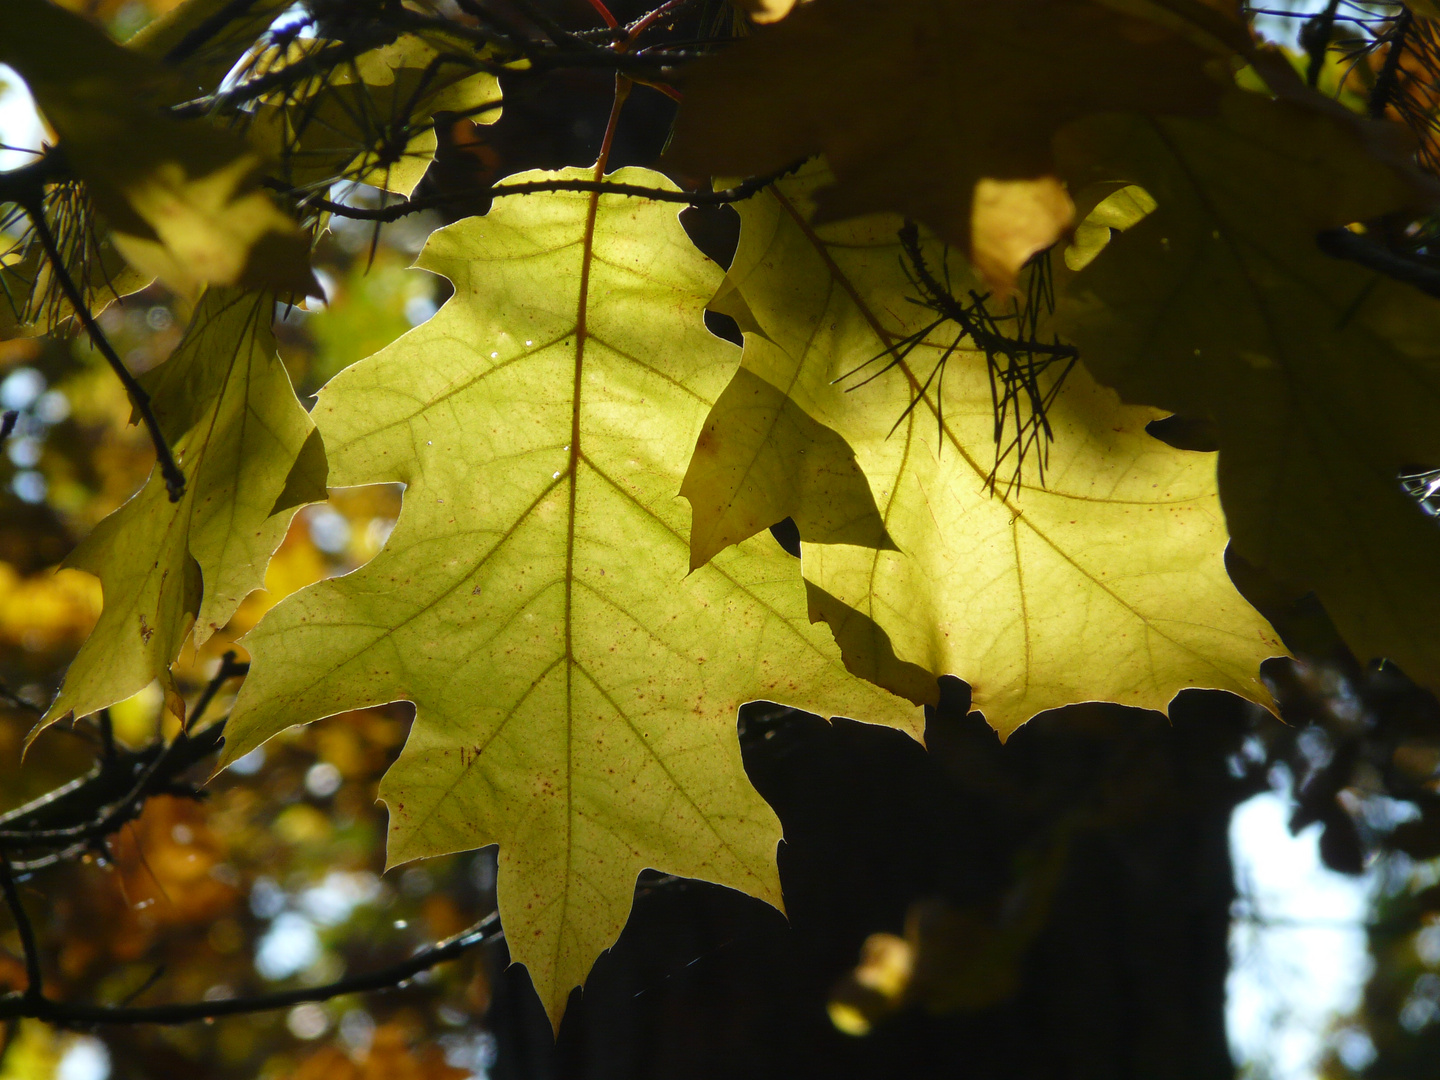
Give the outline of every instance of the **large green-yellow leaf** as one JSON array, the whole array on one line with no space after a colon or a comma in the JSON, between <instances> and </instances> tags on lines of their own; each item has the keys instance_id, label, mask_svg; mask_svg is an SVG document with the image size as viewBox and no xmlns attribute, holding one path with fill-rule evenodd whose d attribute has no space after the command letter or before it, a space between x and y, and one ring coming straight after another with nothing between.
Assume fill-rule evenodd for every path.
<instances>
[{"instance_id":1,"label":"large green-yellow leaf","mask_svg":"<svg viewBox=\"0 0 1440 1080\"><path fill-rule=\"evenodd\" d=\"M898 212L929 225L971 257L989 281L1008 288L1026 259L1054 242L1070 226L1073 208L1051 160L1050 137L1063 124L1090 113L1127 110L1151 114L1206 112L1221 89L1202 70L1212 54L1153 22L1124 15L1083 0L818 0L686 72L685 95L669 156L694 171L730 176L766 173L816 153L825 152L839 182L818 196L822 217L830 220L881 210Z\"/></svg>"},{"instance_id":2,"label":"large green-yellow leaf","mask_svg":"<svg viewBox=\"0 0 1440 1080\"><path fill-rule=\"evenodd\" d=\"M262 159L235 135L201 122L181 123L160 107L174 95L171 75L143 54L121 47L87 21L44 0L9 0L0 45L0 61L15 67L25 79L45 117L61 137L67 161L86 186L113 231L113 240L130 264L182 292L195 293L208 283L301 292L318 289L308 267L308 244L296 225L258 188Z\"/></svg>"},{"instance_id":3,"label":"large green-yellow leaf","mask_svg":"<svg viewBox=\"0 0 1440 1080\"><path fill-rule=\"evenodd\" d=\"M748 331L742 370L711 412L686 485L696 513L692 544L708 544L718 506L725 521L795 518L801 529L804 571L815 616L830 622L852 669L914 699L931 698L936 675L952 673L971 682L977 707L1005 734L1041 710L1095 698L1162 710L1177 691L1190 686L1224 688L1266 703L1258 663L1283 650L1266 622L1239 596L1224 571L1225 526L1216 494L1213 457L1173 449L1145 433L1154 410L1126 406L1076 368L1047 413L1054 437L1042 486L1036 482L1035 447L1019 484L1007 492L1004 471L993 494L986 483L995 461L992 390L983 353L958 351L908 416L904 412L957 331L939 328L903 362L861 386L889 357L865 363L933 320L902 268L897 218L881 217L814 230L806 223L808 197L823 175L814 169L743 205L740 247L717 307L736 316ZM807 532L807 514L869 522L877 512L893 548ZM811 452L832 463L822 483L783 486L776 477L802 475ZM956 266L952 289L961 296L976 284ZM836 467L847 460L852 451L862 479ZM942 255L932 242L928 263L938 273Z\"/></svg>"},{"instance_id":4,"label":"large green-yellow leaf","mask_svg":"<svg viewBox=\"0 0 1440 1080\"><path fill-rule=\"evenodd\" d=\"M629 912L636 875L644 866L719 882L779 905L778 821L744 776L735 731L737 705L757 697L919 731L919 710L847 674L827 633L808 622L794 562L767 537L742 546L687 577L686 509L675 493L706 412L733 369L737 350L705 331L701 313L721 274L689 244L671 204L555 193L512 201L434 233L419 264L454 281L455 295L432 320L331 380L314 409L339 485L397 480L407 485L402 515L383 551L359 571L300 591L273 609L245 641L255 661L227 728L226 763L293 723L399 698L416 703L416 719L404 751L380 787L390 813L388 863L499 843L499 906L512 956L527 966L553 1022L600 952L614 942ZM626 169L615 180L666 186L658 174Z\"/></svg>"},{"instance_id":5,"label":"large green-yellow leaf","mask_svg":"<svg viewBox=\"0 0 1440 1080\"><path fill-rule=\"evenodd\" d=\"M1313 589L1358 657L1390 657L1416 679L1440 686L1440 530L1401 489L1396 476L1403 468L1440 464L1440 303L1411 288L1319 251L1318 232L1421 203L1428 195L1405 170L1375 155L1364 123L1322 109L1235 91L1216 120L1094 121L1064 135L1061 158L1076 186L1097 178L1137 182L1158 201L1158 210L1116 240L1070 281L1058 315L1096 375L1128 398L1214 421L1220 437L1220 491L1233 539L1243 556L1301 591Z\"/></svg>"},{"instance_id":6,"label":"large green-yellow leaf","mask_svg":"<svg viewBox=\"0 0 1440 1080\"><path fill-rule=\"evenodd\" d=\"M295 506L326 497L323 449L275 351L272 329L273 296L212 289L205 295L176 354L142 380L188 483L180 501L172 504L157 468L139 493L103 521L72 553L66 564L100 577L104 603L99 623L77 655L42 724L70 714L85 715L131 696L157 678L168 685L168 670L192 631L198 644L227 622L245 596L261 585L268 560L284 536Z\"/></svg>"}]
</instances>

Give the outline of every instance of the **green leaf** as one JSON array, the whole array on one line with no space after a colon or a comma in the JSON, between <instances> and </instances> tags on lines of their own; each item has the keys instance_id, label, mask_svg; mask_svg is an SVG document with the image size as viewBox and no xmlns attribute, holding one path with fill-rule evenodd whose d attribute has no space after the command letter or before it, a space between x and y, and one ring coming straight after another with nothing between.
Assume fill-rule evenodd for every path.
<instances>
[{"instance_id":1,"label":"green leaf","mask_svg":"<svg viewBox=\"0 0 1440 1080\"><path fill-rule=\"evenodd\" d=\"M172 76L153 61L112 41L86 20L42 0L11 0L6 16L6 36L0 40L0 61L14 66L25 79L45 117L61 137L66 159L112 227L114 241L132 267L192 296L209 283L305 293L318 290L308 266L308 243L297 227L258 187L263 161L239 137L201 122L184 123L169 116L160 105L174 96Z\"/></svg>"},{"instance_id":2,"label":"green leaf","mask_svg":"<svg viewBox=\"0 0 1440 1080\"><path fill-rule=\"evenodd\" d=\"M1319 251L1317 233L1434 199L1407 167L1388 162L1373 149L1385 129L1329 109L1234 91L1216 120L1105 120L1086 123L1061 137L1061 155L1074 185L1121 176L1144 187L1160 205L1067 284L1058 314L1062 332L1079 343L1092 371L1127 398L1210 420L1218 431L1220 489L1229 526L1240 554L1300 592L1314 589L1357 657L1389 657L1419 682L1440 683L1440 529L1398 485L1401 470L1440 463L1440 304L1419 291Z\"/></svg>"},{"instance_id":3,"label":"green leaf","mask_svg":"<svg viewBox=\"0 0 1440 1080\"><path fill-rule=\"evenodd\" d=\"M768 538L744 545L688 576L684 505L676 497L685 462L737 353L703 326L702 309L721 275L688 241L672 205L614 196L554 194L502 201L486 217L467 219L434 233L418 265L452 280L456 293L437 315L381 352L341 373L322 392L314 414L331 456L334 484L400 481L407 486L402 516L384 549L362 569L299 592L274 608L245 640L254 662L227 728L226 764L295 722L397 699L414 701L417 715L404 751L380 787L390 813L388 864L499 843L499 907L513 959L526 965L555 1024L571 990L618 935L630 910L636 874L646 867L722 883L779 905L778 821L744 776L735 729L736 708L750 699L769 699L921 732L919 710L845 673L827 634L807 621L793 561ZM615 180L669 187L659 174L625 169Z\"/></svg>"},{"instance_id":4,"label":"green leaf","mask_svg":"<svg viewBox=\"0 0 1440 1080\"><path fill-rule=\"evenodd\" d=\"M800 524L812 615L830 622L851 669L916 700L933 700L935 676L951 673L971 682L976 705L1003 735L1042 710L1095 698L1162 710L1178 690L1192 685L1228 689L1265 704L1269 697L1257 677L1261 660L1284 651L1269 627L1237 593L1224 571L1225 529L1217 498L1212 457L1172 449L1144 432L1156 411L1125 406L1077 367L1046 414L1054 434L1042 487L1035 476L1036 447L1017 487L992 493L987 482L995 460L993 398L984 354L964 349L951 355L914 410L906 411L956 333L940 326L903 361L882 374L886 349L933 321L902 266L898 219L881 217L814 230L807 222L810 194L825 178L814 168L743 205L740 246L718 306L750 325L738 387L766 383L772 390L737 421L718 404L705 428L707 458L739 463L761 460L802 473L792 413L829 432L820 447L844 440L870 487L863 496L848 475L836 486L797 484L777 501L765 471L710 468L730 485L695 503L697 526L712 503L767 508L755 517L790 515ZM839 505L853 514L873 504L896 551L805 534L807 514ZM949 267L955 294L979 287L960 266ZM933 241L925 251L937 274L944 255Z\"/></svg>"},{"instance_id":5,"label":"green leaf","mask_svg":"<svg viewBox=\"0 0 1440 1080\"><path fill-rule=\"evenodd\" d=\"M289 5L290 0L255 0L241 13L231 10L230 0L188 0L155 19L126 41L126 48L158 62L198 30L214 30L181 67L170 69L176 82L163 85L162 99L175 104L214 89L272 20ZM52 232L60 239L68 270L93 314L99 314L113 300L145 288L155 277L129 266L103 228L90 228L95 212L82 186L70 185L52 188L45 208ZM51 277L48 261L43 258L38 241L29 236L18 258L0 268L0 329L36 326L52 331L72 315L70 303ZM222 26L209 27L210 19L227 14Z\"/></svg>"},{"instance_id":6,"label":"green leaf","mask_svg":"<svg viewBox=\"0 0 1440 1080\"><path fill-rule=\"evenodd\" d=\"M323 452L312 439L314 430L278 358L270 325L273 296L214 289L206 293L176 354L142 380L188 482L180 502L172 504L157 468L141 491L97 526L65 563L100 577L105 604L98 624L77 655L41 726L72 713L83 716L131 696L157 678L169 687L168 669L192 632L198 645L226 623L248 593L261 586L270 556L283 539L296 504L325 498Z\"/></svg>"}]
</instances>

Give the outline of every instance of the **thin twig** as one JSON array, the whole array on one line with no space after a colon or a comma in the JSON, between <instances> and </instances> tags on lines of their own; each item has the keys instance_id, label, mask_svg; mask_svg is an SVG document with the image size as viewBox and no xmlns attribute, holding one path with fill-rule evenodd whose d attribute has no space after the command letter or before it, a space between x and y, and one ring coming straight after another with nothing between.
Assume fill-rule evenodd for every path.
<instances>
[{"instance_id":1,"label":"thin twig","mask_svg":"<svg viewBox=\"0 0 1440 1080\"><path fill-rule=\"evenodd\" d=\"M178 502L185 490L185 478L176 462L151 405L150 396L127 369L96 322L65 264L64 258L46 219L42 204L36 197L21 202L44 249L53 273L67 299L84 326L94 346L105 358L125 388L131 402L151 436L157 459L171 503Z\"/></svg>"},{"instance_id":2,"label":"thin twig","mask_svg":"<svg viewBox=\"0 0 1440 1080\"><path fill-rule=\"evenodd\" d=\"M222 8L203 20L189 31L182 38L164 57L164 63L171 65L178 65L189 58L209 41L231 21L245 15L257 0L230 0Z\"/></svg>"},{"instance_id":3,"label":"thin twig","mask_svg":"<svg viewBox=\"0 0 1440 1080\"><path fill-rule=\"evenodd\" d=\"M98 711L98 729L101 742L101 756L102 766L106 763L113 764L117 755L117 746L114 738L113 723L109 708L105 707Z\"/></svg>"},{"instance_id":4,"label":"thin twig","mask_svg":"<svg viewBox=\"0 0 1440 1080\"><path fill-rule=\"evenodd\" d=\"M187 726L197 723L202 717L225 682L231 678L248 674L249 664L237 661L235 650L228 650L222 657L220 666L216 673L207 684L187 718Z\"/></svg>"},{"instance_id":5,"label":"thin twig","mask_svg":"<svg viewBox=\"0 0 1440 1080\"><path fill-rule=\"evenodd\" d=\"M286 89L321 74L366 52L393 42L398 35L398 31L388 29L379 34L358 35L350 41L329 43L291 63L246 80L223 92L179 104L170 109L170 114L178 118L196 118L246 105L277 90Z\"/></svg>"},{"instance_id":6,"label":"thin twig","mask_svg":"<svg viewBox=\"0 0 1440 1080\"><path fill-rule=\"evenodd\" d=\"M502 14L489 10L476 0L456 0L457 5L462 12L491 27L499 40L509 47L519 50L527 39L527 35L509 19Z\"/></svg>"}]
</instances>

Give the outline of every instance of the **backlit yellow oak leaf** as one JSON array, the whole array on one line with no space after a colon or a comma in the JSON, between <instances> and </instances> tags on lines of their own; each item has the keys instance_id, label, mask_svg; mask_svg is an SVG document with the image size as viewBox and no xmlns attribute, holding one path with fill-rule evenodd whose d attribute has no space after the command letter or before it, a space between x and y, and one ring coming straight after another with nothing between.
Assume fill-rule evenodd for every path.
<instances>
[{"instance_id":1,"label":"backlit yellow oak leaf","mask_svg":"<svg viewBox=\"0 0 1440 1080\"><path fill-rule=\"evenodd\" d=\"M275 607L244 641L255 661L227 728L226 763L294 723L399 698L414 701L417 715L404 751L380 786L390 813L388 864L499 843L498 903L512 958L526 965L552 1021L629 916L636 876L645 866L721 883L779 905L778 820L744 776L735 729L737 706L756 698L920 731L920 710L847 674L826 631L809 624L794 563L767 536L688 576L685 505L675 492L707 410L733 370L737 350L706 331L701 314L721 275L687 240L673 205L613 196L550 194L503 201L485 217L465 220L434 233L418 264L454 281L455 296L427 323L331 380L314 411L340 485L394 480L407 484L400 521L382 551L360 570L301 591ZM624 169L615 180L668 187L659 174Z\"/></svg>"},{"instance_id":2,"label":"backlit yellow oak leaf","mask_svg":"<svg viewBox=\"0 0 1440 1080\"><path fill-rule=\"evenodd\" d=\"M1202 70L1211 54L1172 31L1082 0L819 0L798 8L781 21L687 71L684 98L669 156L689 170L727 176L762 174L823 151L838 181L818 197L821 221L893 210L928 225L969 255L985 277L1001 290L1009 288L1026 259L1056 241L1071 226L1073 207L1051 161L1050 138L1063 124L1088 114L1120 110L1157 114L1206 112L1221 88Z\"/></svg>"},{"instance_id":3,"label":"backlit yellow oak leaf","mask_svg":"<svg viewBox=\"0 0 1440 1080\"><path fill-rule=\"evenodd\" d=\"M1368 121L1236 90L1215 120L1096 120L1062 136L1060 156L1077 187L1090 179L1125 179L1152 194L1159 209L1116 239L1065 286L1057 314L1061 332L1078 343L1095 374L1126 397L1212 421L1218 431L1220 492L1237 551L1301 592L1314 590L1351 648L1362 660L1388 656L1416 680L1440 687L1440 530L1402 490L1396 477L1404 469L1440 463L1440 303L1412 288L1320 251L1320 231L1433 202L1434 192L1411 172L1372 153Z\"/></svg>"},{"instance_id":4,"label":"backlit yellow oak leaf","mask_svg":"<svg viewBox=\"0 0 1440 1080\"><path fill-rule=\"evenodd\" d=\"M98 624L71 664L59 693L40 724L44 726L70 713L85 715L131 696L157 678L169 686L168 670L192 631L197 645L226 623L248 593L261 586L267 560L283 538L296 505L325 498L324 452L278 358L270 326L273 296L212 289L205 295L176 354L142 379L188 484L179 503L171 503L157 468L139 493L101 522L74 551L64 565L92 573L102 581L103 607Z\"/></svg>"},{"instance_id":5,"label":"backlit yellow oak leaf","mask_svg":"<svg viewBox=\"0 0 1440 1080\"><path fill-rule=\"evenodd\" d=\"M60 136L68 164L82 180L109 224L116 247L139 272L159 278L178 292L195 295L208 284L304 292L319 291L308 265L308 244L297 225L258 187L263 160L234 134L201 122L179 122L161 108L174 96L174 77L147 56L118 45L88 21L42 0L7 0L5 37L0 38L0 62L11 64L24 77L43 115Z\"/></svg>"},{"instance_id":6,"label":"backlit yellow oak leaf","mask_svg":"<svg viewBox=\"0 0 1440 1080\"><path fill-rule=\"evenodd\" d=\"M904 412L956 332L939 328L901 364L865 383L890 357L866 363L933 320L902 268L897 218L881 217L814 230L806 223L808 194L823 178L815 168L742 205L741 244L717 306L750 327L737 386L769 385L769 397L750 395L738 417L723 395L706 423L703 453L743 467L706 470L705 501L695 500L695 535L707 536L706 517L715 505L764 504L759 519L793 516L800 525L813 616L830 622L851 669L917 701L931 697L936 676L951 673L971 682L976 705L1003 735L1045 709L1096 698L1160 710L1185 686L1223 688L1266 704L1259 662L1284 651L1270 628L1233 588L1222 564L1227 532L1215 490L1214 458L1172 449L1145 433L1156 411L1126 406L1077 367L1046 414L1054 433L1042 486L1035 482L1034 454L1017 488L991 493L987 481L994 463L994 405L984 354L958 351L908 416ZM795 488L789 501L773 499L770 473L801 468L790 410L852 449L869 491L846 475L839 484ZM878 513L895 551L806 535L805 513L815 505ZM976 286L961 273L952 283L958 295ZM940 245L931 243L927 256L938 273Z\"/></svg>"}]
</instances>

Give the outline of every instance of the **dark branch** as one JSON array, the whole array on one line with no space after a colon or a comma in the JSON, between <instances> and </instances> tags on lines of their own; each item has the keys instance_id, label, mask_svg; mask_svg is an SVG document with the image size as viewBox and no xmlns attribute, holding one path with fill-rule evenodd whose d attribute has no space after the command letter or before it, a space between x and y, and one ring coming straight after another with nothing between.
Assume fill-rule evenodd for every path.
<instances>
[{"instance_id":1,"label":"dark branch","mask_svg":"<svg viewBox=\"0 0 1440 1080\"><path fill-rule=\"evenodd\" d=\"M222 657L220 667L204 689L186 720L187 731L200 721L225 682L232 678L245 676L249 670L249 663L236 661L236 652L229 650Z\"/></svg>"},{"instance_id":2,"label":"dark branch","mask_svg":"<svg viewBox=\"0 0 1440 1080\"><path fill-rule=\"evenodd\" d=\"M125 388L131 402L151 436L157 459L171 502L178 502L185 490L185 478L178 466L153 410L149 395L124 365L96 322L69 271L46 219L41 198L32 195L18 202L26 211L61 289L85 328L95 348L102 354Z\"/></svg>"},{"instance_id":3,"label":"dark branch","mask_svg":"<svg viewBox=\"0 0 1440 1080\"><path fill-rule=\"evenodd\" d=\"M26 967L28 984L20 1000L34 1006L43 1001L43 985L38 942L32 925L22 903L9 859L0 853L0 885L20 938Z\"/></svg>"},{"instance_id":4,"label":"dark branch","mask_svg":"<svg viewBox=\"0 0 1440 1080\"><path fill-rule=\"evenodd\" d=\"M358 34L349 41L328 43L298 60L241 82L229 90L174 106L169 113L179 118L196 118L236 109L276 91L286 89L322 74L366 52L393 42L398 35L397 31L385 29L372 34Z\"/></svg>"},{"instance_id":5,"label":"dark branch","mask_svg":"<svg viewBox=\"0 0 1440 1080\"><path fill-rule=\"evenodd\" d=\"M1440 268L1432 262L1407 254L1387 249L1364 235L1355 233L1345 228L1324 230L1316 236L1316 242L1321 251L1330 256L1354 262L1383 275L1411 285L1432 296L1440 298Z\"/></svg>"},{"instance_id":6,"label":"dark branch","mask_svg":"<svg viewBox=\"0 0 1440 1080\"><path fill-rule=\"evenodd\" d=\"M11 171L0 173L0 204L11 203L22 206L35 201L48 185L64 182L72 178L69 166L62 149L57 146L49 147L36 159Z\"/></svg>"},{"instance_id":7,"label":"dark branch","mask_svg":"<svg viewBox=\"0 0 1440 1080\"><path fill-rule=\"evenodd\" d=\"M223 7L206 18L188 32L164 57L165 64L176 65L185 61L206 44L233 20L244 16L258 0L230 0Z\"/></svg>"},{"instance_id":8,"label":"dark branch","mask_svg":"<svg viewBox=\"0 0 1440 1080\"><path fill-rule=\"evenodd\" d=\"M423 948L405 960L370 972L344 978L324 985L230 999L155 1006L101 1005L56 1001L44 996L38 940L21 900L8 850L71 844L71 850L80 850L139 814L147 798L155 794L194 794L180 786L177 779L188 769L221 746L223 720L196 734L182 733L166 747L157 745L136 753L117 748L106 754L91 774L0 817L0 824L20 823L20 827L0 829L0 888L20 934L29 982L27 990L0 998L0 1022L29 1017L62 1027L86 1027L101 1024L179 1024L231 1015L270 1011L351 994L397 987L416 975L501 935L497 914L490 915L462 933ZM222 658L221 667L202 692L190 717L191 728L201 719L226 680L247 673L249 664L238 662L231 651ZM117 777L130 781L121 799L112 799Z\"/></svg>"},{"instance_id":9,"label":"dark branch","mask_svg":"<svg viewBox=\"0 0 1440 1080\"><path fill-rule=\"evenodd\" d=\"M1373 119L1384 119L1387 109L1398 90L1401 70L1401 64L1413 18L1411 11L1404 7L1387 35L1388 49L1380 71L1372 87L1367 106L1369 116Z\"/></svg>"},{"instance_id":10,"label":"dark branch","mask_svg":"<svg viewBox=\"0 0 1440 1080\"><path fill-rule=\"evenodd\" d=\"M195 733L183 732L167 745L156 744L134 752L117 747L103 756L90 773L0 817L0 853L61 847L59 858L45 860L41 866L82 850L139 816L147 799L156 794L195 794L179 780L192 767L219 749L223 740L224 720ZM249 665L236 662L233 653L226 653L219 671L202 693L189 721L192 731L226 680L246 673ZM40 868L35 862L22 866L27 870Z\"/></svg>"},{"instance_id":11,"label":"dark branch","mask_svg":"<svg viewBox=\"0 0 1440 1080\"><path fill-rule=\"evenodd\" d=\"M388 13L384 21L346 28L346 39L328 42L301 59L241 82L227 90L175 106L169 112L182 119L233 111L275 92L288 89L331 70L371 50L392 43L404 32L442 34L446 39L464 41L477 53L462 60L474 70L500 74L531 74L567 68L595 69L654 74L669 71L678 57L668 57L661 61L587 42L572 33L563 35L563 43L518 42L507 34L466 26L447 19L399 9Z\"/></svg>"},{"instance_id":12,"label":"dark branch","mask_svg":"<svg viewBox=\"0 0 1440 1080\"><path fill-rule=\"evenodd\" d=\"M175 1025L227 1016L277 1010L302 1003L323 1001L344 995L393 988L424 971L457 958L474 947L495 939L503 933L498 924L498 914L492 914L460 934L420 950L405 961L323 985L231 999L152 1006L109 1006L55 1001L41 996L13 994L0 1000L0 1021L21 1017L37 1019L59 1026L84 1026L102 1024L148 1024Z\"/></svg>"},{"instance_id":13,"label":"dark branch","mask_svg":"<svg viewBox=\"0 0 1440 1080\"><path fill-rule=\"evenodd\" d=\"M1308 58L1306 81L1311 88L1315 87L1323 70L1325 57L1334 31L1334 26L1339 0L1329 0L1325 10L1304 23L1299 36L1301 45L1306 51Z\"/></svg>"},{"instance_id":14,"label":"dark branch","mask_svg":"<svg viewBox=\"0 0 1440 1080\"><path fill-rule=\"evenodd\" d=\"M617 50L612 46L625 35L619 28L600 30L593 35L566 31L555 22L537 14L537 8L527 5L526 15L542 27L551 38L549 42L528 42L491 62L498 71L502 69L512 74L542 73L563 69L601 69L621 74L640 73L652 76L670 72L676 57L667 57L659 61L640 54ZM400 29L418 33L432 32L463 39L480 50L503 48L505 44L489 32L461 25L442 17L428 16L404 9L393 17L392 24ZM514 65L524 63L523 69Z\"/></svg>"}]
</instances>

